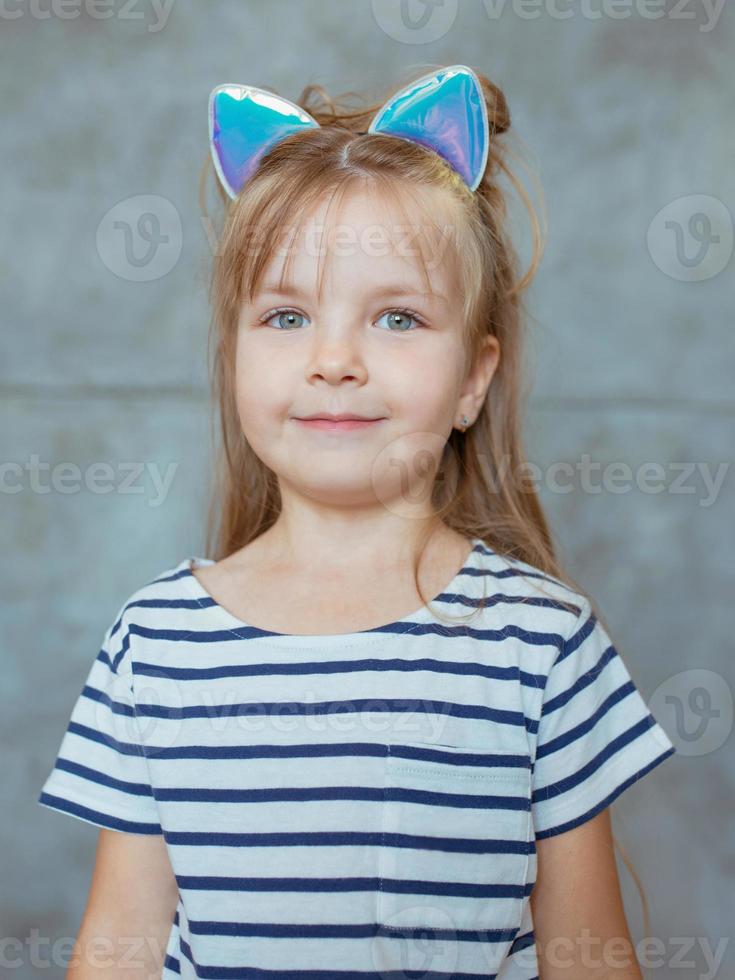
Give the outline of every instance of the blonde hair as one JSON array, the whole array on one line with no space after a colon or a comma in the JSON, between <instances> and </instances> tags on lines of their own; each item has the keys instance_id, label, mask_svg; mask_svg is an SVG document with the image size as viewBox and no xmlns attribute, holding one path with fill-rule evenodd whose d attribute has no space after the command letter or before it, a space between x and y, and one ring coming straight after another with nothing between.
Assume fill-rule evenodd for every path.
<instances>
[{"instance_id":1,"label":"blonde hair","mask_svg":"<svg viewBox=\"0 0 735 980\"><path fill-rule=\"evenodd\" d=\"M415 143L365 131L387 95L372 104L349 106L350 92L334 99L319 85L308 85L297 100L321 125L292 134L272 147L234 201L214 181L224 212L211 274L210 374L213 388L217 446L206 532L206 554L219 561L258 537L277 521L281 505L277 477L252 450L243 433L236 406L234 368L238 316L244 299L252 297L293 215L305 215L320 201L340 200L355 186L380 189L400 208L408 198L426 210L422 190L440 192L453 204L457 232L452 242L461 284L468 364L472 361L484 337L491 333L499 341L500 359L479 416L465 433L453 429L444 450L432 496L432 512L438 521L468 538L478 537L499 555L531 565L580 593L584 591L559 564L550 528L535 490L516 481L526 464L521 424L529 389L522 367L528 318L523 295L536 272L543 249L543 232L529 195L509 164L524 161L507 145L511 116L502 90L477 70L486 101L490 131L488 160L482 181L474 192L438 154ZM507 191L501 186L504 179L516 190L530 216L533 245L532 260L524 275L510 234ZM213 225L206 207L206 178L213 170L209 155L200 176L200 203L206 223ZM417 591L424 601L417 573L433 523L427 530L413 573ZM641 893L648 930L647 902L633 868L621 854ZM587 595L597 619L607 625L591 597ZM411 80L407 77L395 86L396 92ZM439 66L425 66L411 78Z\"/></svg>"}]
</instances>

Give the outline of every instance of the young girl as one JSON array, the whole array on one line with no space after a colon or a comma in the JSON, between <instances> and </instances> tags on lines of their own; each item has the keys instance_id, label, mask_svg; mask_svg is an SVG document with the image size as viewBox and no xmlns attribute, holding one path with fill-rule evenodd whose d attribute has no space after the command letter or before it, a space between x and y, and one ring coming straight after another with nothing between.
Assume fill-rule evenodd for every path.
<instances>
[{"instance_id":1,"label":"young girl","mask_svg":"<svg viewBox=\"0 0 735 980\"><path fill-rule=\"evenodd\" d=\"M502 175L524 194L507 163L508 108L500 90L483 76L457 64L411 81L378 107L348 109L310 85L296 105L253 86L221 85L210 98L210 148L225 212L213 272L214 377L221 427L221 465L209 523L210 558L187 556L127 597L105 634L38 802L101 828L92 885L68 977L335 978L640 978L623 911L609 824L609 806L624 790L674 753L674 746L648 709L589 597L560 569L538 496L520 481L522 294L539 256L523 279L508 233Z\"/></svg>"}]
</instances>

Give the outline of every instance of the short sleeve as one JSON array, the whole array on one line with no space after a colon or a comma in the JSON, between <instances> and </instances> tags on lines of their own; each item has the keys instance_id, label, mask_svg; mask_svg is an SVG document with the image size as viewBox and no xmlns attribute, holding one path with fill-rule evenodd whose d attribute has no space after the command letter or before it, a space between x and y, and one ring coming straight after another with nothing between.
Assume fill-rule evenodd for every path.
<instances>
[{"instance_id":1,"label":"short sleeve","mask_svg":"<svg viewBox=\"0 0 735 980\"><path fill-rule=\"evenodd\" d=\"M532 812L537 840L567 831L591 818L613 802L623 791L652 770L675 752L673 744L648 708L605 629L594 614L588 599L584 597L581 611L570 636L564 642L547 677L538 727L532 781Z\"/></svg>"},{"instance_id":2,"label":"short sleeve","mask_svg":"<svg viewBox=\"0 0 735 980\"><path fill-rule=\"evenodd\" d=\"M101 648L91 667L82 690L76 701L53 768L42 787L37 803L103 828L138 834L162 834L135 711L128 651L129 638L122 614L124 608L105 634Z\"/></svg>"}]
</instances>

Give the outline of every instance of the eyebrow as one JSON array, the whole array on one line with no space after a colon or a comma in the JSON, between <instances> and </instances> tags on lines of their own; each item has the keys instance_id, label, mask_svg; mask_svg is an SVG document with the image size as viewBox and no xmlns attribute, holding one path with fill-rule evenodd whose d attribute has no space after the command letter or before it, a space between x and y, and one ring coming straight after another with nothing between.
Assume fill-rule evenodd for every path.
<instances>
[{"instance_id":1,"label":"eyebrow","mask_svg":"<svg viewBox=\"0 0 735 980\"><path fill-rule=\"evenodd\" d=\"M375 299L384 296L423 298L427 296L441 300L448 304L447 298L441 293L430 291L419 291L400 283L383 285L372 294ZM293 284L285 283L282 288L278 282L270 282L264 284L259 290L256 296L263 294L289 295L305 299L309 298L308 292Z\"/></svg>"}]
</instances>

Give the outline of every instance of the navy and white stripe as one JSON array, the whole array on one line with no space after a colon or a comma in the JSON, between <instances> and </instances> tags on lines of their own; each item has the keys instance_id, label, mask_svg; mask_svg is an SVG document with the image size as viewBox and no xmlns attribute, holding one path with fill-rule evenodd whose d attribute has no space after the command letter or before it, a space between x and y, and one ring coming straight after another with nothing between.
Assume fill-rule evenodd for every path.
<instances>
[{"instance_id":1,"label":"navy and white stripe","mask_svg":"<svg viewBox=\"0 0 735 980\"><path fill-rule=\"evenodd\" d=\"M106 632L39 798L41 804L101 827L132 833L163 835L180 891L162 977L382 980L416 969L425 977L531 979L538 976L530 902L537 866L535 841L568 830L589 819L674 752L674 746L654 718L585 596L527 564L502 558L477 538L468 561L434 604L445 616L467 616L484 596L488 604L469 622L448 625L427 609L375 630L328 636L293 636L250 627L217 603L192 574L191 565L210 562L187 557L130 596Z\"/></svg>"}]
</instances>

